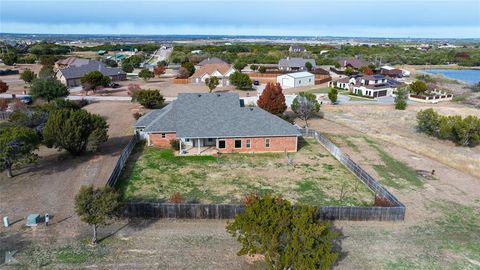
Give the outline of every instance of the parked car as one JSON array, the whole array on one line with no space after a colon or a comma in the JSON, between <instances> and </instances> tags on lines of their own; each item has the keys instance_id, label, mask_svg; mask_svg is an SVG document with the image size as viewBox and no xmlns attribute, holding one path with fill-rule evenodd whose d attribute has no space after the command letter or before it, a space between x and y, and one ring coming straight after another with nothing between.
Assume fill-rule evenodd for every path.
<instances>
[{"instance_id":1,"label":"parked car","mask_svg":"<svg viewBox=\"0 0 480 270\"><path fill-rule=\"evenodd\" d=\"M257 86L260 85L259 81L258 80L254 80L253 83L253 85Z\"/></svg>"},{"instance_id":2,"label":"parked car","mask_svg":"<svg viewBox=\"0 0 480 270\"><path fill-rule=\"evenodd\" d=\"M115 83L111 82L108 86L108 87L112 88L116 89L114 88L118 88L121 86L117 83Z\"/></svg>"},{"instance_id":3,"label":"parked car","mask_svg":"<svg viewBox=\"0 0 480 270\"><path fill-rule=\"evenodd\" d=\"M32 104L33 100L31 96L21 96L23 97L18 97L18 98L22 103L27 104Z\"/></svg>"}]
</instances>

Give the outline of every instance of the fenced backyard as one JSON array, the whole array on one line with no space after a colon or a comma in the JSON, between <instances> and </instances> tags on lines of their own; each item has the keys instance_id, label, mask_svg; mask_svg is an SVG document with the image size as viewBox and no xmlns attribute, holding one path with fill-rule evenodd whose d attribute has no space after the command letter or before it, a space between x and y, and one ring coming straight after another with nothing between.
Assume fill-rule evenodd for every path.
<instances>
[{"instance_id":1,"label":"fenced backyard","mask_svg":"<svg viewBox=\"0 0 480 270\"><path fill-rule=\"evenodd\" d=\"M319 218L325 220L403 220L405 215L405 206L392 194L377 181L339 149L336 145L315 130L302 130L303 137L310 137L316 140L334 157L350 171L383 202L382 206L357 205L343 206L339 205L325 206L323 205L319 206ZM155 218L179 218L198 219L203 218L230 219L243 210L243 205L236 203L175 203L153 202L137 202L134 201L126 203L125 216L132 217ZM123 152L112 174L107 183L107 185L113 186L117 185L117 181L129 155L138 141L138 137L134 136L129 143ZM304 188L311 188L307 184Z\"/></svg>"}]
</instances>

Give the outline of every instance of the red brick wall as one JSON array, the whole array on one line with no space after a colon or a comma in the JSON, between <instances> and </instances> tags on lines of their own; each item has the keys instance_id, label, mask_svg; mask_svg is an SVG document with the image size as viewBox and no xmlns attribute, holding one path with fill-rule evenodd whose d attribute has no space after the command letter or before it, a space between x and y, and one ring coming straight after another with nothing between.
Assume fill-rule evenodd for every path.
<instances>
[{"instance_id":1,"label":"red brick wall","mask_svg":"<svg viewBox=\"0 0 480 270\"><path fill-rule=\"evenodd\" d=\"M174 132L170 132L172 133L165 133L165 138L162 138L162 134L161 133L155 134L149 134L149 144L151 145L163 147L170 147L170 141L174 139L176 139L176 133Z\"/></svg>"},{"instance_id":2,"label":"red brick wall","mask_svg":"<svg viewBox=\"0 0 480 270\"><path fill-rule=\"evenodd\" d=\"M266 152L284 152L285 150L288 152L297 152L297 137L269 137L270 141L270 148L265 147L265 140L266 138L262 137L260 138L249 138L251 143L250 148L247 148L246 145L247 138L229 138L225 139L226 144L226 148L222 149L218 149L220 153L226 153L239 152L246 153L253 152L257 153ZM234 140L242 140L242 148L234 148Z\"/></svg>"}]
</instances>

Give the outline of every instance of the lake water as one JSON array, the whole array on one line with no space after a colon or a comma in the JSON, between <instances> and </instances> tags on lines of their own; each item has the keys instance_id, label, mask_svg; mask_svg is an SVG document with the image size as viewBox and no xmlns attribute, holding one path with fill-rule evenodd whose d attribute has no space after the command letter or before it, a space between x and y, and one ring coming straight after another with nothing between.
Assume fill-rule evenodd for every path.
<instances>
[{"instance_id":1,"label":"lake water","mask_svg":"<svg viewBox=\"0 0 480 270\"><path fill-rule=\"evenodd\" d=\"M480 70L466 69L462 70L446 69L425 69L424 72L432 74L441 74L449 78L450 78L466 82L470 84L472 84L480 82Z\"/></svg>"}]
</instances>

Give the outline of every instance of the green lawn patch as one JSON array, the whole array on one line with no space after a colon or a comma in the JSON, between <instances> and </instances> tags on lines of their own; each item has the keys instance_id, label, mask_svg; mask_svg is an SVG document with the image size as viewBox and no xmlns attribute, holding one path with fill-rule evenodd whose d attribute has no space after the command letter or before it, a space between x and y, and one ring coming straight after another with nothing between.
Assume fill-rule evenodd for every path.
<instances>
[{"instance_id":1,"label":"green lawn patch","mask_svg":"<svg viewBox=\"0 0 480 270\"><path fill-rule=\"evenodd\" d=\"M246 195L250 193L281 195L295 203L307 203L315 205L333 204L338 205L370 205L374 202L372 192L331 155L314 139L301 140L298 153L283 153L247 154L223 154L218 157L206 156L176 156L172 150L150 147L140 144L135 148L117 185L122 192L123 200L128 201L167 201L174 192L180 192L187 202L212 203L241 203Z\"/></svg>"},{"instance_id":2,"label":"green lawn patch","mask_svg":"<svg viewBox=\"0 0 480 270\"><path fill-rule=\"evenodd\" d=\"M366 142L377 151L384 164L382 165L373 165L373 167L380 177L380 181L384 184L395 188L400 189L408 187L423 187L423 183L422 179L418 175L417 171L410 167L406 164L402 162L397 160L380 147L380 146L371 140L365 137Z\"/></svg>"}]
</instances>

